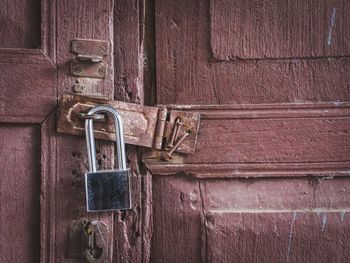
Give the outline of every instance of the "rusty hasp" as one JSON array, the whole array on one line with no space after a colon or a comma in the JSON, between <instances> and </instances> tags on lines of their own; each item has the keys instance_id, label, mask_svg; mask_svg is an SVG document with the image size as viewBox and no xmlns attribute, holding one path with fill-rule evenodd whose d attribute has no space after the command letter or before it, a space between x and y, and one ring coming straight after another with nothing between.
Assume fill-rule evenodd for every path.
<instances>
[{"instance_id":1,"label":"rusty hasp","mask_svg":"<svg viewBox=\"0 0 350 263\"><path fill-rule=\"evenodd\" d=\"M195 150L200 121L200 117L199 113L176 110L169 110L164 106L160 107L154 106L146 106L118 101L111 100L101 97L75 95L66 93L60 98L58 123L57 128L58 132L76 135L84 135L84 120L89 109L97 105L109 105L117 109L123 120L125 143L166 151L171 154L174 152L193 154ZM98 114L89 118L95 119L94 131L95 137L104 140L115 140L114 128L113 123L108 116Z\"/></svg>"}]
</instances>

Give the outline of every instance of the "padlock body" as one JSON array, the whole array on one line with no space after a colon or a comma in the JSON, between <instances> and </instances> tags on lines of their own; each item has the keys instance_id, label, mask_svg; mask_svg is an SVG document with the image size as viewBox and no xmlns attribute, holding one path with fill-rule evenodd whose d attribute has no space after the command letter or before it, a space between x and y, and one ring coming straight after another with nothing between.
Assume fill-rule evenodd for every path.
<instances>
[{"instance_id":1,"label":"padlock body","mask_svg":"<svg viewBox=\"0 0 350 263\"><path fill-rule=\"evenodd\" d=\"M86 192L87 210L89 212L95 212L113 210L122 210L131 209L130 183L129 179L130 169L125 170L103 170L95 172L89 172L85 173L85 182Z\"/></svg>"}]
</instances>

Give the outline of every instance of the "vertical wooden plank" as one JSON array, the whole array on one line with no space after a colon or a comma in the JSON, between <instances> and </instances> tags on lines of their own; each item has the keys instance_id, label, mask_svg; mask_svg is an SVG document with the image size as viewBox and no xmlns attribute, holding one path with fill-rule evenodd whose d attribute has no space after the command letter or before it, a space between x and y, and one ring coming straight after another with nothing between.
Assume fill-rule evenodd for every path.
<instances>
[{"instance_id":1,"label":"vertical wooden plank","mask_svg":"<svg viewBox=\"0 0 350 263\"><path fill-rule=\"evenodd\" d=\"M1 249L0 258L0 262L39 262L40 245L40 202L39 198L40 192L40 163L36 157L40 147L40 131L38 126L12 125L0 125L0 199L1 203L0 208L0 244Z\"/></svg>"},{"instance_id":2,"label":"vertical wooden plank","mask_svg":"<svg viewBox=\"0 0 350 263\"><path fill-rule=\"evenodd\" d=\"M145 1L141 0L116 0L114 10L114 47L115 75L114 88L115 90L114 99L119 100L143 104L144 100L143 83L143 70L145 57L143 51L144 9L143 11ZM139 151L137 147L127 146L127 154L130 167L132 171L131 183L132 197L132 210L117 213L114 224L115 228L114 235L114 242L115 250L113 262L148 262L149 258L150 243L151 207L150 208L151 188L151 178L147 172L142 170L139 164Z\"/></svg>"},{"instance_id":3,"label":"vertical wooden plank","mask_svg":"<svg viewBox=\"0 0 350 263\"><path fill-rule=\"evenodd\" d=\"M115 18L114 23L114 45L115 67L115 99L125 101L137 103L143 103L143 73L142 69L144 60L142 46L142 37L140 29L143 26L140 23L142 12L139 8L143 1L137 0L116 0L115 3L114 14Z\"/></svg>"},{"instance_id":4,"label":"vertical wooden plank","mask_svg":"<svg viewBox=\"0 0 350 263\"><path fill-rule=\"evenodd\" d=\"M57 63L59 67L58 76L58 93L59 97L64 91L71 91L73 84L78 81L90 94L98 94L113 98L113 85L114 81L113 60L113 1L95 0L88 1L68 0L57 2ZM55 185L55 194L54 192L55 204L56 224L52 226L51 232L55 232L55 248L50 251L51 256L56 260L53 262L86 262L81 259L67 259L67 241L69 225L74 219L84 218L103 221L108 227L108 231L112 237L113 231L113 213L87 213L85 203L85 192L83 175L87 168L87 155L85 138L66 135L56 135L57 163L51 165L55 165L56 173L56 181L51 176L51 183ZM69 75L69 68L72 55L69 50L70 41L75 38L106 40L110 42L111 49L107 59L108 68L106 79L76 78ZM114 161L114 144L109 142L97 142L98 154L98 162L101 168L111 168ZM109 250L112 251L112 245L109 243Z\"/></svg>"},{"instance_id":5,"label":"vertical wooden plank","mask_svg":"<svg viewBox=\"0 0 350 263\"><path fill-rule=\"evenodd\" d=\"M201 231L202 209L201 195L198 182L190 178L178 175L166 177L153 177L153 221L152 262L202 262L201 257L201 243L202 235Z\"/></svg>"},{"instance_id":6,"label":"vertical wooden plank","mask_svg":"<svg viewBox=\"0 0 350 263\"><path fill-rule=\"evenodd\" d=\"M41 189L40 202L41 214L40 212L41 221L40 228L41 226L40 243L41 243L40 258L40 263L52 262L56 262L56 230L57 232L56 223L56 211L57 177L57 171L56 167L57 159L57 133L55 128L56 118L56 114L52 113L41 125Z\"/></svg>"}]
</instances>

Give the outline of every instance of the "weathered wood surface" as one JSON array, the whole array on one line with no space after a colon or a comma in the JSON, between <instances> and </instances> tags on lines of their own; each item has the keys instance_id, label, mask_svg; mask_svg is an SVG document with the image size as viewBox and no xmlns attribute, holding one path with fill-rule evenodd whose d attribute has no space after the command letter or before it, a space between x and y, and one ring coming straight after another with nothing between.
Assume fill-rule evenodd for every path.
<instances>
[{"instance_id":1,"label":"weathered wood surface","mask_svg":"<svg viewBox=\"0 0 350 263\"><path fill-rule=\"evenodd\" d=\"M0 85L1 89L0 98L0 122L28 123L36 123L40 122L51 112L56 108L56 68L52 63L41 51L37 50L0 50Z\"/></svg>"},{"instance_id":2,"label":"weathered wood surface","mask_svg":"<svg viewBox=\"0 0 350 263\"><path fill-rule=\"evenodd\" d=\"M38 126L32 126L0 124L0 198L1 202L0 211L0 241L1 245L0 262L39 262L40 245L40 163L37 157L40 152L40 130Z\"/></svg>"},{"instance_id":3,"label":"weathered wood surface","mask_svg":"<svg viewBox=\"0 0 350 263\"><path fill-rule=\"evenodd\" d=\"M41 19L40 13L41 9L40 6L41 0L1 0L0 19L0 30L1 34L0 43L0 48L36 48L40 47L41 33L40 27Z\"/></svg>"},{"instance_id":4,"label":"weathered wood surface","mask_svg":"<svg viewBox=\"0 0 350 263\"><path fill-rule=\"evenodd\" d=\"M151 262L201 262L202 232L201 225L202 205L200 197L200 192L199 183L195 180L178 175L169 177L153 177L153 195L152 199L153 209L153 229L152 252Z\"/></svg>"},{"instance_id":5,"label":"weathered wood surface","mask_svg":"<svg viewBox=\"0 0 350 263\"><path fill-rule=\"evenodd\" d=\"M218 180L205 180L201 183L203 203L206 211L231 211L238 212L251 211L256 213L261 212L294 210L298 211L319 210L342 210L346 211L350 206L350 201L348 197L350 194L350 182L349 178L340 178L328 176L317 178L310 176L307 178L250 178Z\"/></svg>"},{"instance_id":6,"label":"weathered wood surface","mask_svg":"<svg viewBox=\"0 0 350 263\"><path fill-rule=\"evenodd\" d=\"M144 10L147 1L129 0L118 0L114 2L114 48L115 52L114 59L115 60L114 99L123 101L143 104L144 100L143 84L144 80L144 68L148 63L145 57L143 40L144 40L145 15ZM150 251L152 220L151 222L152 212L151 202L152 194L152 179L150 174L140 166L139 157L139 150L133 146L128 146L128 153L129 165L133 172L131 188L133 201L132 202L132 210L126 212L118 213L115 217L114 224L115 228L114 235L114 253L113 262L149 262Z\"/></svg>"},{"instance_id":7,"label":"weathered wood surface","mask_svg":"<svg viewBox=\"0 0 350 263\"><path fill-rule=\"evenodd\" d=\"M217 177L276 176L304 176L308 174L333 175L340 175L345 176L349 175L350 160L347 156L350 148L350 128L349 123L350 109L348 103L340 103L334 104L328 103L308 104L263 105L187 106L176 106L176 108L181 107L188 111L198 111L202 118L195 154L186 156L179 156L170 163L164 163L149 160L145 161L148 167L153 173L162 174L172 174L182 171L200 177Z\"/></svg>"},{"instance_id":8,"label":"weathered wood surface","mask_svg":"<svg viewBox=\"0 0 350 263\"><path fill-rule=\"evenodd\" d=\"M348 1L227 1L223 0L203 1L174 1L156 0L155 5L157 104L170 104L201 112L201 124L196 153L192 156L176 155L171 163L164 163L154 160L145 160L146 165L155 176L153 180L153 235L152 260L159 262L347 262L349 257L345 247L350 235L347 214L350 210L349 195L349 128L349 48Z\"/></svg>"},{"instance_id":9,"label":"weathered wood surface","mask_svg":"<svg viewBox=\"0 0 350 263\"><path fill-rule=\"evenodd\" d=\"M114 79L114 98L117 100L126 101L141 104L143 103L143 95L144 91L143 82L143 67L148 63L144 53L142 40L144 42L143 28L144 10L142 9L143 1L131 0L117 0L114 5L114 36L115 40L114 45L115 66Z\"/></svg>"},{"instance_id":10,"label":"weathered wood surface","mask_svg":"<svg viewBox=\"0 0 350 263\"><path fill-rule=\"evenodd\" d=\"M56 163L51 164L50 170L56 170L56 175L50 177L50 184L54 186L54 190L51 194L54 200L55 214L55 224L50 225L50 231L55 234L55 239L46 258L53 256L56 262L85 262L84 259L71 258L67 258L67 241L69 225L74 220L81 218L86 218L96 220L100 220L107 225L111 236L113 235L113 226L114 214L110 213L98 214L86 214L84 182L83 177L84 173L87 169L87 156L85 139L73 136L55 135L57 157L56 155ZM86 78L74 78L68 74L72 55L69 49L70 41L76 38L80 38L105 40L113 44L113 33L112 29L113 13L113 8L112 1L67 1L57 1L57 48L58 80L58 96L60 96L65 92L70 91L77 80L84 86L85 90L111 98L113 97L113 60L110 52L107 60L108 68L106 80ZM98 152L98 161L101 168L111 167L114 162L114 156L113 145L101 142L97 144ZM49 152L50 148L44 148L45 152ZM112 244L109 244L110 251L112 251ZM55 130L55 125L49 128ZM112 259L112 253L108 256Z\"/></svg>"},{"instance_id":11,"label":"weathered wood surface","mask_svg":"<svg viewBox=\"0 0 350 263\"><path fill-rule=\"evenodd\" d=\"M157 88L157 104L194 104L277 103L317 101L347 101L350 96L348 85L350 80L349 71L350 61L347 56L327 59L304 59L298 58L287 60L270 59L265 61L255 60L250 61L226 62L213 61L210 46L221 39L210 39L210 21L220 18L218 13L215 18L210 13L210 3L215 1L170 1L160 0L155 3L156 26ZM337 25L336 29L337 41L333 41L330 48L334 50L334 54L343 54L342 49L349 48L348 33L349 27L338 26L344 20L336 20ZM232 5L244 7L247 1L234 1ZM344 7L337 9L338 15L336 19L342 18L341 12L347 12ZM329 15L325 16L322 21L325 25L329 25ZM279 46L274 46L272 50L285 50ZM346 6L348 1L336 1ZM250 21L245 16L239 19ZM228 4L226 12L231 12ZM226 18L237 19L233 15ZM258 42L252 38L252 44ZM265 35L267 42L270 35ZM255 1L248 1L254 5ZM235 43L242 41L238 39ZM309 18L305 17L305 22ZM346 43L344 47L341 43Z\"/></svg>"},{"instance_id":12,"label":"weathered wood surface","mask_svg":"<svg viewBox=\"0 0 350 263\"><path fill-rule=\"evenodd\" d=\"M54 0L37 1L29 0L19 3L16 1L6 1L2 7L0 17L3 23L0 26L0 30L2 37L0 41L4 42L0 47L0 85L1 89L0 98L0 122L23 123L36 123L40 122L54 110L56 106L57 96L56 92L57 78L57 72L55 63L55 42L53 39L55 36L55 5Z\"/></svg>"},{"instance_id":13,"label":"weathered wood surface","mask_svg":"<svg viewBox=\"0 0 350 263\"><path fill-rule=\"evenodd\" d=\"M205 215L206 221L206 262L267 262L271 263L280 262L296 262L325 263L332 262L343 263L348 262L350 254L348 248L348 244L350 237L350 218L346 213L341 211L333 212L311 212L307 211L299 212L267 212L261 211L260 213L222 212L208 213Z\"/></svg>"},{"instance_id":14,"label":"weathered wood surface","mask_svg":"<svg viewBox=\"0 0 350 263\"><path fill-rule=\"evenodd\" d=\"M211 49L216 60L225 60L281 58L311 58L329 56L346 56L350 55L349 37L350 33L350 20L348 14L350 10L349 0L279 0L257 1L242 1L216 0L210 2L210 14L211 20L210 29Z\"/></svg>"}]
</instances>

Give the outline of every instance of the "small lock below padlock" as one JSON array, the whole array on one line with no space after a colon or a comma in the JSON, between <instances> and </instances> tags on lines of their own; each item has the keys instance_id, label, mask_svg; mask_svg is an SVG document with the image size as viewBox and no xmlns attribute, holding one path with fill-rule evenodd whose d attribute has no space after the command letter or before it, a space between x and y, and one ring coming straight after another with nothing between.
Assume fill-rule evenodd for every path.
<instances>
[{"instance_id":1,"label":"small lock below padlock","mask_svg":"<svg viewBox=\"0 0 350 263\"><path fill-rule=\"evenodd\" d=\"M115 210L122 210L131 209L130 178L130 169L128 169L126 164L125 147L122 121L118 111L109 105L99 105L89 110L87 114L88 117L98 113L110 115L113 118L116 132L116 141L118 170L97 170L96 157L96 151L93 127L93 119L86 118L85 127L87 147L88 153L89 171L85 173L85 184L86 192L87 212L95 212Z\"/></svg>"}]
</instances>

